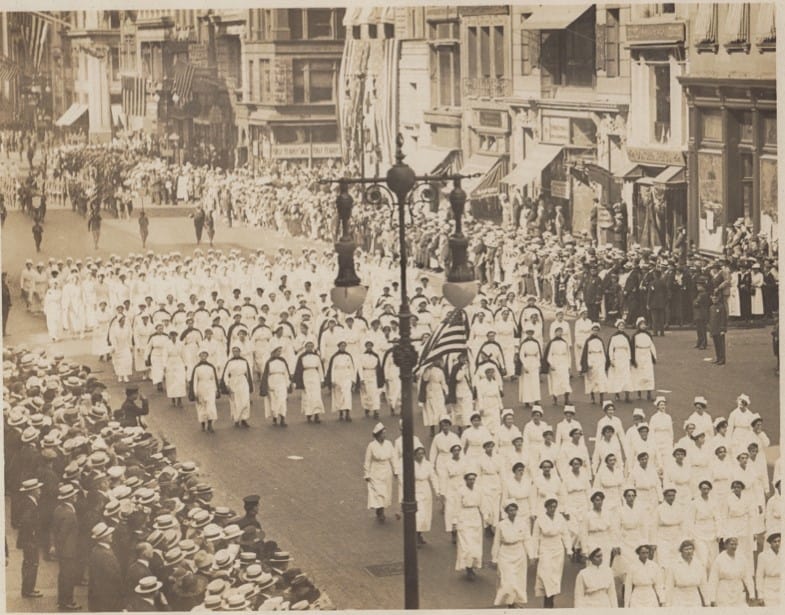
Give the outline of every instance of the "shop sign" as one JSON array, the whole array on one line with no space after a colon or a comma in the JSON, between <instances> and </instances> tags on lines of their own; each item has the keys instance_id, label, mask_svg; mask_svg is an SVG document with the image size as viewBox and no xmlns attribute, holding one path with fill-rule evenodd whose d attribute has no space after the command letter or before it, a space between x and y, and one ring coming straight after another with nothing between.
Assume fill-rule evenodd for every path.
<instances>
[{"instance_id":1,"label":"shop sign","mask_svg":"<svg viewBox=\"0 0 785 615\"><path fill-rule=\"evenodd\" d=\"M626 36L628 43L660 41L683 41L685 37L685 28L683 23L677 22L673 23L632 24L626 26Z\"/></svg>"},{"instance_id":2,"label":"shop sign","mask_svg":"<svg viewBox=\"0 0 785 615\"><path fill-rule=\"evenodd\" d=\"M556 143L562 144L570 142L570 119L562 117L543 117L542 122L542 141L546 143Z\"/></svg>"},{"instance_id":3,"label":"shop sign","mask_svg":"<svg viewBox=\"0 0 785 615\"><path fill-rule=\"evenodd\" d=\"M564 199L569 200L570 196L570 182L561 180L552 180L550 186L550 191L552 197Z\"/></svg>"},{"instance_id":4,"label":"shop sign","mask_svg":"<svg viewBox=\"0 0 785 615\"><path fill-rule=\"evenodd\" d=\"M272 157L278 159L296 159L319 158L337 158L341 156L341 146L337 143L318 143L316 144L278 144L272 145Z\"/></svg>"},{"instance_id":5,"label":"shop sign","mask_svg":"<svg viewBox=\"0 0 785 615\"><path fill-rule=\"evenodd\" d=\"M627 147L627 154L630 161L637 164L660 166L685 166L684 156L681 151L635 147Z\"/></svg>"},{"instance_id":6,"label":"shop sign","mask_svg":"<svg viewBox=\"0 0 785 615\"><path fill-rule=\"evenodd\" d=\"M480 125L485 127L502 128L503 124L501 112L491 111L478 111L478 120Z\"/></svg>"}]
</instances>

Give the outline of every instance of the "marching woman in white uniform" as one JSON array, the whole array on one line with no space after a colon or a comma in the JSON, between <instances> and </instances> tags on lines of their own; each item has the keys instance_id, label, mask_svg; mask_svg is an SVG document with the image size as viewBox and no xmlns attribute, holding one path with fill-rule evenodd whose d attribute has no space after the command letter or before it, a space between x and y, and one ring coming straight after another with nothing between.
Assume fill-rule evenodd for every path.
<instances>
[{"instance_id":1,"label":"marching woman in white uniform","mask_svg":"<svg viewBox=\"0 0 785 615\"><path fill-rule=\"evenodd\" d=\"M569 405L569 397L571 392L570 375L571 356L569 344L562 336L564 328L557 326L554 330L555 337L548 342L543 353L543 371L547 370L547 376L549 392L553 399L555 404L559 396L564 395L564 403Z\"/></svg>"},{"instance_id":2,"label":"marching woman in white uniform","mask_svg":"<svg viewBox=\"0 0 785 615\"><path fill-rule=\"evenodd\" d=\"M574 346L575 363L577 367L581 366L585 342L594 329L594 324L588 317L588 310L583 306L579 311L579 316L576 320L574 325L575 329L574 336L575 337ZM599 330L599 326L597 323L597 330Z\"/></svg>"},{"instance_id":3,"label":"marching woman in white uniform","mask_svg":"<svg viewBox=\"0 0 785 615\"><path fill-rule=\"evenodd\" d=\"M482 418L479 412L476 412L471 415L471 425L462 432L461 439L466 460L467 466L472 466L475 470L479 459L483 454L484 450L483 446L485 442L494 440L492 435L482 422Z\"/></svg>"},{"instance_id":4,"label":"marching woman in white uniform","mask_svg":"<svg viewBox=\"0 0 785 615\"><path fill-rule=\"evenodd\" d=\"M101 361L108 359L111 349L107 341L107 337L108 325L112 318L112 314L107 308L107 301L101 300L95 314L96 325L92 334L92 354L99 357Z\"/></svg>"},{"instance_id":5,"label":"marching woman in white uniform","mask_svg":"<svg viewBox=\"0 0 785 615\"><path fill-rule=\"evenodd\" d=\"M525 331L526 336L522 341L519 350L520 369L518 401L528 406L539 403L541 398L540 385L540 375L542 367L542 354L540 344L533 336L534 328L527 324Z\"/></svg>"},{"instance_id":6,"label":"marching woman in white uniform","mask_svg":"<svg viewBox=\"0 0 785 615\"><path fill-rule=\"evenodd\" d=\"M263 371L260 384L260 395L264 398L265 418L272 418L273 424L286 428L287 402L288 393L292 387L290 370L287 362L282 355L283 346L275 345Z\"/></svg>"},{"instance_id":7,"label":"marching woman in white uniform","mask_svg":"<svg viewBox=\"0 0 785 615\"><path fill-rule=\"evenodd\" d=\"M378 420L381 401L381 391L384 385L384 375L380 359L378 355L374 350L374 344L372 340L365 341L365 349L363 353L358 356L357 360L360 383L360 394L361 404L365 412L365 416L370 416L370 412L373 412L373 417Z\"/></svg>"},{"instance_id":8,"label":"marching woman in white uniform","mask_svg":"<svg viewBox=\"0 0 785 615\"><path fill-rule=\"evenodd\" d=\"M620 555L614 560L613 568L617 576L623 577L637 559L636 548L642 544L651 544L651 522L649 518L652 509L645 508L638 502L636 489L628 486L624 490L623 497L624 501L618 511L619 525L619 539Z\"/></svg>"},{"instance_id":9,"label":"marching woman in white uniform","mask_svg":"<svg viewBox=\"0 0 785 615\"><path fill-rule=\"evenodd\" d=\"M457 519L457 515L460 508L459 503L460 491L464 484L465 463L462 457L462 448L460 444L453 444L450 449L451 456L444 466L444 478L443 487L440 487L444 508L444 517L445 531L452 534L452 543L457 544L457 531L456 527Z\"/></svg>"},{"instance_id":10,"label":"marching woman in white uniform","mask_svg":"<svg viewBox=\"0 0 785 615\"><path fill-rule=\"evenodd\" d=\"M314 350L315 344L310 340L305 343L305 349L298 358L293 378L296 388L301 390L301 411L306 417L308 423L320 423L319 415L325 412L321 393L322 385L324 378L322 361Z\"/></svg>"},{"instance_id":11,"label":"marching woman in white uniform","mask_svg":"<svg viewBox=\"0 0 785 615\"><path fill-rule=\"evenodd\" d=\"M730 487L731 481L734 475L734 467L732 462L727 453L727 447L724 445L718 445L715 450L713 458L710 465L711 479L715 499L720 505L724 503L730 493Z\"/></svg>"},{"instance_id":12,"label":"marching woman in white uniform","mask_svg":"<svg viewBox=\"0 0 785 615\"><path fill-rule=\"evenodd\" d=\"M119 382L128 382L129 378L132 374L132 360L131 337L130 327L126 325L126 316L120 316L116 323L111 329L109 335L109 342L112 348L112 363Z\"/></svg>"},{"instance_id":13,"label":"marching woman in white uniform","mask_svg":"<svg viewBox=\"0 0 785 615\"><path fill-rule=\"evenodd\" d=\"M609 337L607 349L608 356L607 373L607 393L616 395L616 399L620 399L620 393L624 392L626 400L629 401L629 393L631 389L631 368L632 348L631 341L624 331L624 320L619 319L616 323L617 331Z\"/></svg>"},{"instance_id":14,"label":"marching woman in white uniform","mask_svg":"<svg viewBox=\"0 0 785 615\"><path fill-rule=\"evenodd\" d=\"M590 550L586 567L579 572L575 581L574 608L618 608L618 601L613 573L608 565L604 563L605 554L601 547L594 547Z\"/></svg>"},{"instance_id":15,"label":"marching woman in white uniform","mask_svg":"<svg viewBox=\"0 0 785 615\"><path fill-rule=\"evenodd\" d=\"M591 481L588 470L583 467L583 460L579 457L574 457L569 461L568 470L561 475L564 510L568 520L573 546L576 543L586 517L588 502L590 501Z\"/></svg>"},{"instance_id":16,"label":"marching woman in white uniform","mask_svg":"<svg viewBox=\"0 0 785 615\"><path fill-rule=\"evenodd\" d=\"M652 393L655 389L655 381L654 368L657 358L656 349L652 337L648 331L645 319L640 316L636 322L638 329L632 336L631 343L633 354L631 358L630 383L630 391L637 391L640 399L642 391L646 391L647 399L651 400Z\"/></svg>"},{"instance_id":17,"label":"marching woman in white uniform","mask_svg":"<svg viewBox=\"0 0 785 615\"><path fill-rule=\"evenodd\" d=\"M475 484L477 476L476 472L467 472L464 476L464 484L461 488L457 500L456 522L457 536L457 542L456 571L465 571L468 578L472 580L476 577L476 569L482 568L483 546L483 521L481 511L482 496Z\"/></svg>"},{"instance_id":18,"label":"marching woman in white uniform","mask_svg":"<svg viewBox=\"0 0 785 615\"><path fill-rule=\"evenodd\" d=\"M325 377L325 382L331 389L332 394L331 399L332 412L339 412L339 422L344 420L351 422L350 412L352 407L352 391L358 372L351 354L346 350L347 342L341 339L338 343L338 349L330 358Z\"/></svg>"},{"instance_id":19,"label":"marching woman in white uniform","mask_svg":"<svg viewBox=\"0 0 785 615\"><path fill-rule=\"evenodd\" d=\"M452 408L452 413L455 424L459 426L459 432L471 424L470 418L474 410L474 391L470 364L466 355L462 353L455 364L451 367L448 380L448 393L446 401ZM400 389L400 380L397 370L395 376Z\"/></svg>"},{"instance_id":20,"label":"marching woman in white uniform","mask_svg":"<svg viewBox=\"0 0 785 615\"><path fill-rule=\"evenodd\" d=\"M685 509L675 504L677 492L673 486L667 485L663 489L663 502L657 507L652 527L653 531L653 542L656 546L657 563L666 569L678 556L678 547L688 531Z\"/></svg>"},{"instance_id":21,"label":"marching woman in white uniform","mask_svg":"<svg viewBox=\"0 0 785 615\"><path fill-rule=\"evenodd\" d=\"M385 522L384 509L390 506L392 502L393 486L393 479L396 474L395 450L391 442L385 438L385 426L381 423L377 423L373 430L373 440L367 445L364 463L364 477L367 484L368 496L368 509L374 509L379 522Z\"/></svg>"},{"instance_id":22,"label":"marching woman in white uniform","mask_svg":"<svg viewBox=\"0 0 785 615\"><path fill-rule=\"evenodd\" d=\"M401 404L401 395L400 372L398 367L395 363L393 357L393 348L389 348L384 354L382 364L385 380L385 396L392 416L396 415L396 410L400 412Z\"/></svg>"},{"instance_id":23,"label":"marching woman in white uniform","mask_svg":"<svg viewBox=\"0 0 785 615\"><path fill-rule=\"evenodd\" d=\"M163 387L162 385L164 373L165 349L169 339L163 331L164 325L160 323L155 326L155 332L150 337L148 341L148 348L146 353L147 359L147 363L150 367L150 375L152 383L156 386L159 392L163 392Z\"/></svg>"},{"instance_id":24,"label":"marching woman in white uniform","mask_svg":"<svg viewBox=\"0 0 785 615\"><path fill-rule=\"evenodd\" d=\"M679 556L665 570L665 602L664 606L684 608L697 607L704 607L709 605L708 597L707 574L704 565L695 555L695 546L691 540L683 540L679 547Z\"/></svg>"},{"instance_id":25,"label":"marching woman in white uniform","mask_svg":"<svg viewBox=\"0 0 785 615\"><path fill-rule=\"evenodd\" d=\"M519 461L512 464L512 471L508 474L503 474L502 481L502 501L509 503L515 503L517 506L517 513L520 518L527 522L529 529L535 513L532 507L533 495L533 488L531 480L525 473L525 464Z\"/></svg>"},{"instance_id":26,"label":"marching woman in white uniform","mask_svg":"<svg viewBox=\"0 0 785 615\"><path fill-rule=\"evenodd\" d=\"M599 335L600 327L599 323L592 323L590 334L584 341L579 359L580 370L584 377L585 392L591 396L591 403L595 403L595 394L599 395L600 404L603 404L603 397L607 387L607 376L606 372L608 357L604 342Z\"/></svg>"},{"instance_id":27,"label":"marching woman in white uniform","mask_svg":"<svg viewBox=\"0 0 785 615\"><path fill-rule=\"evenodd\" d=\"M250 393L253 387L250 366L247 360L241 356L241 347L235 344L232 348L232 356L226 363L221 378L222 390L229 395L231 417L235 427L249 427L247 420L250 416L250 408L251 402Z\"/></svg>"},{"instance_id":28,"label":"marching woman in white uniform","mask_svg":"<svg viewBox=\"0 0 785 615\"><path fill-rule=\"evenodd\" d=\"M433 511L433 496L435 492L438 498L441 494L437 476L430 461L425 458L425 449L422 445L415 449L414 454L415 498L417 504L416 521L417 541L419 546L426 544L423 534L431 530Z\"/></svg>"},{"instance_id":29,"label":"marching woman in white uniform","mask_svg":"<svg viewBox=\"0 0 785 615\"><path fill-rule=\"evenodd\" d=\"M535 595L544 597L544 608L554 608L554 597L560 593L566 553L571 547L570 536L566 521L561 513L557 512L558 502L556 498L548 498L544 504L545 512L537 511L532 533L533 539L533 552L537 562L535 589Z\"/></svg>"},{"instance_id":30,"label":"marching woman in white uniform","mask_svg":"<svg viewBox=\"0 0 785 615\"><path fill-rule=\"evenodd\" d=\"M186 385L186 367L182 357L182 346L178 340L176 331L171 331L168 342L164 347L164 355L166 394L171 401L171 405L179 407L182 406L182 398L186 396L187 392Z\"/></svg>"},{"instance_id":31,"label":"marching woman in white uniform","mask_svg":"<svg viewBox=\"0 0 785 615\"><path fill-rule=\"evenodd\" d=\"M446 468L452 456L452 448L457 445L460 449L460 438L452 430L452 421L449 416L444 415L439 419L440 431L433 439L431 445L429 458L433 466L439 480L439 493L445 495L447 491L447 486L448 478Z\"/></svg>"},{"instance_id":32,"label":"marching woman in white uniform","mask_svg":"<svg viewBox=\"0 0 785 615\"><path fill-rule=\"evenodd\" d=\"M485 528L490 532L494 531L500 516L500 512L502 485L500 459L494 452L495 444L490 440L483 443L484 453L477 460L478 474L477 485L481 491L482 495L481 511Z\"/></svg>"},{"instance_id":33,"label":"marching woman in white uniform","mask_svg":"<svg viewBox=\"0 0 785 615\"><path fill-rule=\"evenodd\" d=\"M43 309L46 319L46 323L48 335L51 341L55 342L59 340L61 333L61 328L62 312L61 308L62 298L62 293L58 280L53 280L51 285L47 290L43 298ZM105 337L105 327L99 327L99 333Z\"/></svg>"},{"instance_id":34,"label":"marching woman in white uniform","mask_svg":"<svg viewBox=\"0 0 785 615\"><path fill-rule=\"evenodd\" d=\"M435 429L440 417L446 413L446 406L445 401L448 393L447 380L441 359L437 359L423 371L421 379L419 400L423 405L423 411L422 415L424 425L429 428L431 437L435 436Z\"/></svg>"},{"instance_id":35,"label":"marching woman in white uniform","mask_svg":"<svg viewBox=\"0 0 785 615\"><path fill-rule=\"evenodd\" d=\"M781 532L773 532L766 539L768 546L758 556L755 579L758 596L765 607L779 606L781 598L781 575L783 567L783 560L780 549L781 545Z\"/></svg>"},{"instance_id":36,"label":"marching woman in white uniform","mask_svg":"<svg viewBox=\"0 0 785 615\"><path fill-rule=\"evenodd\" d=\"M694 550L697 557L704 565L707 573L718 552L718 541L722 531L721 510L722 503L712 494L713 485L709 480L701 480L699 486L700 494L689 502L687 509L687 522L694 544Z\"/></svg>"},{"instance_id":37,"label":"marching woman in white uniform","mask_svg":"<svg viewBox=\"0 0 785 615\"><path fill-rule=\"evenodd\" d=\"M218 378L215 366L208 361L209 349L201 348L199 352L199 361L195 366L191 375L189 386L189 400L196 403L197 418L201 425L202 431L214 433L213 422L217 420L216 400L220 397L220 391Z\"/></svg>"},{"instance_id":38,"label":"marching woman in white uniform","mask_svg":"<svg viewBox=\"0 0 785 615\"><path fill-rule=\"evenodd\" d=\"M493 606L507 606L511 608L520 608L527 603L527 579L529 555L532 551L532 540L529 519L519 515L518 504L514 501L508 501L503 508L507 516L499 522L491 550L491 561L497 566L497 590Z\"/></svg>"},{"instance_id":39,"label":"marching woman in white uniform","mask_svg":"<svg viewBox=\"0 0 785 615\"><path fill-rule=\"evenodd\" d=\"M731 483L731 492L726 498L725 506L721 508L723 535L736 538L739 554L744 558L748 565L752 567L755 548L755 542L753 532L753 520L755 509L755 504L746 492L745 483L735 478ZM749 573L752 574L752 568Z\"/></svg>"},{"instance_id":40,"label":"marching woman in white uniform","mask_svg":"<svg viewBox=\"0 0 785 615\"><path fill-rule=\"evenodd\" d=\"M665 596L663 571L651 558L651 547L647 544L641 544L634 550L638 557L631 563L626 573L624 581L624 608L647 608L663 606L664 596Z\"/></svg>"},{"instance_id":41,"label":"marching woman in white uniform","mask_svg":"<svg viewBox=\"0 0 785 615\"><path fill-rule=\"evenodd\" d=\"M132 333L134 353L134 364L136 372L142 372L146 377L147 367L145 363L147 350L149 339L154 331L154 328L147 313L137 314L132 325ZM190 372L186 375L190 378ZM193 364L190 369L193 370Z\"/></svg>"},{"instance_id":42,"label":"marching woman in white uniform","mask_svg":"<svg viewBox=\"0 0 785 615\"><path fill-rule=\"evenodd\" d=\"M707 586L708 600L712 606L725 607L747 607L747 598L755 599L755 590L751 571L752 567L744 555L738 552L739 543L735 535L724 539L725 549L715 559L711 567Z\"/></svg>"}]
</instances>

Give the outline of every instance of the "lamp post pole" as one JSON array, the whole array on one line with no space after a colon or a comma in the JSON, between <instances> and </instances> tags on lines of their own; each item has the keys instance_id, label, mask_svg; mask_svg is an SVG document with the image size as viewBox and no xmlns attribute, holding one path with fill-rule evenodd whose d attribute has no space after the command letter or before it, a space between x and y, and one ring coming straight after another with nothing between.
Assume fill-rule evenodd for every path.
<instances>
[{"instance_id":1,"label":"lamp post pole","mask_svg":"<svg viewBox=\"0 0 785 615\"><path fill-rule=\"evenodd\" d=\"M413 397L414 371L418 357L411 338L411 316L407 281L408 257L406 239L406 209L413 199L416 187L433 182L453 181L455 185L450 197L456 222L456 233L450 240L450 247L453 252L453 265L447 281L464 284L473 280L471 268L466 268L466 241L461 232L461 218L466 197L460 186L461 180L475 175L439 175L417 176L411 168L403 162L403 137L399 134L396 140L396 162L388 171L386 177L323 179L319 183L339 183L339 194L337 200L340 234L335 246L338 257L339 270L333 297L334 302L346 312L355 312L366 296L354 268L353 253L356 247L351 237L349 222L353 200L348 191L348 186L369 184L373 187L385 190L394 198L398 216L398 235L400 280L399 339L393 351L394 362L399 368L401 384L401 411L403 444L402 461L403 499L401 504L404 530L404 561L405 605L406 610L419 608L419 581L417 557L416 505L414 467L414 428L413 423L414 401ZM370 200L364 193L363 201L378 204L381 200L380 196ZM336 300L348 301L343 308ZM455 307L465 307L465 303Z\"/></svg>"}]
</instances>

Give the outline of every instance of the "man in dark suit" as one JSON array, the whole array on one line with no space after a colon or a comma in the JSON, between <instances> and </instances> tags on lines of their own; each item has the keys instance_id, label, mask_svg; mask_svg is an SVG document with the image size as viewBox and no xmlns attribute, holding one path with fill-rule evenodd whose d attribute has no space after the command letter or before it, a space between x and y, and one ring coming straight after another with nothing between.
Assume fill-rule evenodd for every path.
<instances>
[{"instance_id":1,"label":"man in dark suit","mask_svg":"<svg viewBox=\"0 0 785 615\"><path fill-rule=\"evenodd\" d=\"M38 509L42 483L36 478L31 478L22 482L19 488L19 503L17 509L19 515L18 519L19 529L17 544L23 552L22 571L21 569L22 583L21 593L23 597L39 597L43 594L36 589L39 555L39 545L38 534L40 527Z\"/></svg>"},{"instance_id":2,"label":"man in dark suit","mask_svg":"<svg viewBox=\"0 0 785 615\"><path fill-rule=\"evenodd\" d=\"M119 564L111 546L112 536L114 529L99 521L93 528L90 535L95 544L91 551L89 561L88 609L92 612L110 612L122 610L124 594Z\"/></svg>"},{"instance_id":3,"label":"man in dark suit","mask_svg":"<svg viewBox=\"0 0 785 615\"><path fill-rule=\"evenodd\" d=\"M58 609L68 611L73 611L81 608L74 600L74 587L79 580L76 575L79 568L77 564L79 543L79 531L74 502L79 491L72 484L68 483L60 486L57 497L58 503L54 511L52 521L52 534L59 567L58 582Z\"/></svg>"},{"instance_id":4,"label":"man in dark suit","mask_svg":"<svg viewBox=\"0 0 785 615\"><path fill-rule=\"evenodd\" d=\"M132 612L151 612L165 610L163 601L160 598L160 591L163 584L153 576L148 576L141 579L133 590L133 594L129 599L125 610Z\"/></svg>"},{"instance_id":5,"label":"man in dark suit","mask_svg":"<svg viewBox=\"0 0 785 615\"><path fill-rule=\"evenodd\" d=\"M696 326L697 340L695 348L702 349L707 349L707 323L709 318L710 298L703 285L698 286L692 309L693 315L693 320Z\"/></svg>"},{"instance_id":6,"label":"man in dark suit","mask_svg":"<svg viewBox=\"0 0 785 615\"><path fill-rule=\"evenodd\" d=\"M230 522L239 526L242 531L249 526L254 526L260 530L262 529L261 523L258 521L257 517L259 510L260 495L247 495L243 499L245 515L234 519Z\"/></svg>"},{"instance_id":7,"label":"man in dark suit","mask_svg":"<svg viewBox=\"0 0 785 615\"><path fill-rule=\"evenodd\" d=\"M126 390L126 399L120 409L120 421L122 426L127 427L136 427L138 426L145 427L142 417L149 414L149 403L146 397L140 395L138 387L128 387Z\"/></svg>"},{"instance_id":8,"label":"man in dark suit","mask_svg":"<svg viewBox=\"0 0 785 615\"><path fill-rule=\"evenodd\" d=\"M651 314L652 322L652 329L655 336L664 336L665 318L665 314L669 299L669 287L667 279L663 276L659 265L654 271L651 280L648 285L648 308Z\"/></svg>"},{"instance_id":9,"label":"man in dark suit","mask_svg":"<svg viewBox=\"0 0 785 615\"><path fill-rule=\"evenodd\" d=\"M725 356L725 336L727 329L727 311L725 305L724 298L721 291L714 294L712 300L712 304L709 310L709 330L714 344L716 359L712 362L718 365L724 365L726 361Z\"/></svg>"},{"instance_id":10,"label":"man in dark suit","mask_svg":"<svg viewBox=\"0 0 785 615\"><path fill-rule=\"evenodd\" d=\"M153 547L147 542L140 542L135 547L135 559L128 567L125 578L125 584L129 594L133 593L136 586L141 579L152 575L149 565L151 559L153 555Z\"/></svg>"}]
</instances>

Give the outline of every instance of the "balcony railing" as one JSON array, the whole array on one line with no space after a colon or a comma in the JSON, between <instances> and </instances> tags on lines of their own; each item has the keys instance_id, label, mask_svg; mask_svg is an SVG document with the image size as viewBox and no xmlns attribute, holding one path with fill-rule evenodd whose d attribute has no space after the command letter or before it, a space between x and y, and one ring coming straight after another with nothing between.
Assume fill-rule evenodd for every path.
<instances>
[{"instance_id":1,"label":"balcony railing","mask_svg":"<svg viewBox=\"0 0 785 615\"><path fill-rule=\"evenodd\" d=\"M512 95L512 80L507 78L485 78L469 78L463 79L463 92L465 96L492 98L508 97Z\"/></svg>"}]
</instances>

